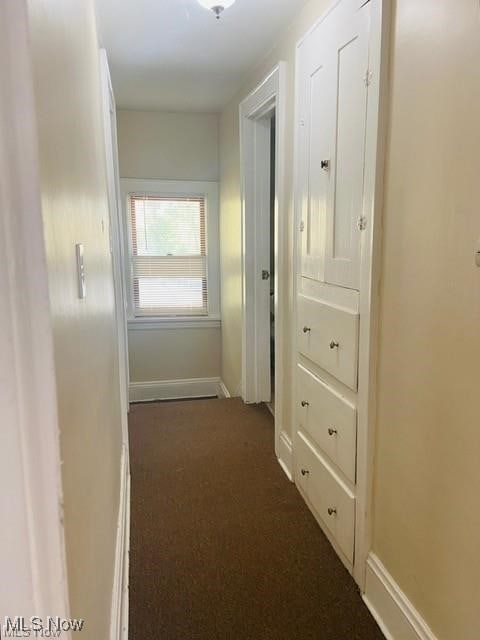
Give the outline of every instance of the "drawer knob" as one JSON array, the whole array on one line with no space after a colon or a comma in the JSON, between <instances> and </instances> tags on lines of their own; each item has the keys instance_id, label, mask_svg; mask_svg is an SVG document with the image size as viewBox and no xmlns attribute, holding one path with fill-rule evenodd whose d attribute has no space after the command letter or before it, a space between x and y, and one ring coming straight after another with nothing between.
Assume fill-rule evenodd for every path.
<instances>
[{"instance_id":1,"label":"drawer knob","mask_svg":"<svg viewBox=\"0 0 480 640\"><path fill-rule=\"evenodd\" d=\"M328 507L328 513L330 516L338 514L337 513L337 509L335 508L330 507L329 509Z\"/></svg>"},{"instance_id":2,"label":"drawer knob","mask_svg":"<svg viewBox=\"0 0 480 640\"><path fill-rule=\"evenodd\" d=\"M337 341L332 340L329 345L332 350L339 347L339 342Z\"/></svg>"},{"instance_id":3,"label":"drawer knob","mask_svg":"<svg viewBox=\"0 0 480 640\"><path fill-rule=\"evenodd\" d=\"M307 407L309 406L309 402L304 400L301 401L301 406L303 407Z\"/></svg>"},{"instance_id":4,"label":"drawer knob","mask_svg":"<svg viewBox=\"0 0 480 640\"><path fill-rule=\"evenodd\" d=\"M331 436L333 436L337 434L339 432L336 429L332 428L328 428L328 434Z\"/></svg>"},{"instance_id":5,"label":"drawer knob","mask_svg":"<svg viewBox=\"0 0 480 640\"><path fill-rule=\"evenodd\" d=\"M302 476L306 476L309 475L309 470L302 468L301 471Z\"/></svg>"},{"instance_id":6,"label":"drawer knob","mask_svg":"<svg viewBox=\"0 0 480 640\"><path fill-rule=\"evenodd\" d=\"M303 328L303 333L305 333L305 334L310 332L312 328L305 326Z\"/></svg>"}]
</instances>

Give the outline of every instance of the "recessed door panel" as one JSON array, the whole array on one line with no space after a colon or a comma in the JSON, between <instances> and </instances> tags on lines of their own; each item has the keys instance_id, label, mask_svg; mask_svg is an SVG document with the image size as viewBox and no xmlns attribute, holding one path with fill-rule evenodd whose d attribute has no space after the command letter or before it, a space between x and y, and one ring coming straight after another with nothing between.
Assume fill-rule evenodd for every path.
<instances>
[{"instance_id":1,"label":"recessed door panel","mask_svg":"<svg viewBox=\"0 0 480 640\"><path fill-rule=\"evenodd\" d=\"M362 29L362 21L358 19L356 27L335 44L335 58L336 94L333 98L335 102L335 132L330 194L327 209L325 255L325 282L355 289L359 289L360 255L360 226L359 221L362 216L366 110L366 72L368 64L368 43L366 35Z\"/></svg>"},{"instance_id":2,"label":"recessed door panel","mask_svg":"<svg viewBox=\"0 0 480 640\"><path fill-rule=\"evenodd\" d=\"M363 186L368 68L368 7L358 10L353 0L345 0L307 37L298 60L300 120L297 168L297 201L300 211L301 251L300 268L302 276L344 287L358 289L360 265L360 222L363 210Z\"/></svg>"}]
</instances>

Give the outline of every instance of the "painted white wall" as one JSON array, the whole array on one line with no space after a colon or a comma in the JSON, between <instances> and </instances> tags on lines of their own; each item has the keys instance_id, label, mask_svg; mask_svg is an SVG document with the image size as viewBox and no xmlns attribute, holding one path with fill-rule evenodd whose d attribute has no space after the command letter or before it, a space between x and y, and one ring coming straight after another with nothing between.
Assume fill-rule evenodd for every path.
<instances>
[{"instance_id":1,"label":"painted white wall","mask_svg":"<svg viewBox=\"0 0 480 640\"><path fill-rule=\"evenodd\" d=\"M58 403L67 563L71 615L86 620L82 637L86 640L106 639L109 633L120 486L122 439L113 280L109 240L109 220L101 101L98 47L93 0L28 0L29 21L39 140L40 180ZM84 243L87 296L83 301L77 297L75 245L78 241Z\"/></svg>"},{"instance_id":2,"label":"painted white wall","mask_svg":"<svg viewBox=\"0 0 480 640\"><path fill-rule=\"evenodd\" d=\"M378 417L374 493L374 552L437 636L443 640L470 640L478 635L480 512L477 505L480 492L478 389L480 353L480 269L474 265L474 249L480 233L479 211L480 77L475 61L480 58L480 13L478 3L467 0L393 0L390 124L388 128L389 148L386 171L380 353L378 384ZM241 222L238 104L280 59L287 62L287 137L285 186L289 208L287 227L292 228L293 111L295 42L331 3L327 0L311 0L271 52L250 74L245 85L221 114L220 137L221 193L222 364L222 377L231 392L239 392L241 377ZM292 385L286 371L284 430L292 429ZM291 323L292 266L285 275L288 304L285 309L287 323ZM292 236L287 245L291 256Z\"/></svg>"},{"instance_id":3,"label":"painted white wall","mask_svg":"<svg viewBox=\"0 0 480 640\"><path fill-rule=\"evenodd\" d=\"M391 108L386 178L378 403L378 430L375 472L374 551L440 640L472 640L479 635L480 515L480 421L478 395L480 375L480 269L474 264L474 249L480 233L480 123L480 76L476 62L480 59L480 4L469 0L397 0L393 29L393 48L391 66Z\"/></svg>"},{"instance_id":4,"label":"painted white wall","mask_svg":"<svg viewBox=\"0 0 480 640\"><path fill-rule=\"evenodd\" d=\"M218 150L218 114L207 114L117 110L117 118L120 174L122 178L198 181L218 181L219 175ZM220 377L221 341L221 327L150 329L141 330L138 326L129 330L130 379L132 383L215 377Z\"/></svg>"},{"instance_id":5,"label":"painted white wall","mask_svg":"<svg viewBox=\"0 0 480 640\"><path fill-rule=\"evenodd\" d=\"M174 113L169 112L117 110L117 118L120 177L127 178L179 180L218 181L219 175L218 150L218 114Z\"/></svg>"}]
</instances>

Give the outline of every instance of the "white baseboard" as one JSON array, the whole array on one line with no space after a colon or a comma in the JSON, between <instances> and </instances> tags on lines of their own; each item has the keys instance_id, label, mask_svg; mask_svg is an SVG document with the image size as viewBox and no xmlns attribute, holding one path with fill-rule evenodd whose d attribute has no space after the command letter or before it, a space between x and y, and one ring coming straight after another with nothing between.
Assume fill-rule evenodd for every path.
<instances>
[{"instance_id":1,"label":"white baseboard","mask_svg":"<svg viewBox=\"0 0 480 640\"><path fill-rule=\"evenodd\" d=\"M227 398L231 398L231 395L229 391L222 380L220 380L219 384L220 390L219 397Z\"/></svg>"},{"instance_id":2,"label":"white baseboard","mask_svg":"<svg viewBox=\"0 0 480 640\"><path fill-rule=\"evenodd\" d=\"M110 640L128 640L128 608L129 604L128 589L130 537L130 479L128 445L124 444L122 449L119 510L115 551L115 557L114 580L112 596L110 633Z\"/></svg>"},{"instance_id":3,"label":"white baseboard","mask_svg":"<svg viewBox=\"0 0 480 640\"><path fill-rule=\"evenodd\" d=\"M368 607L387 640L438 640L420 614L406 596L375 554L370 553L367 560L366 587L363 599Z\"/></svg>"},{"instance_id":4,"label":"white baseboard","mask_svg":"<svg viewBox=\"0 0 480 640\"><path fill-rule=\"evenodd\" d=\"M225 391L223 390L220 378L201 378L177 380L150 381L144 382L136 382L130 383L129 390L129 398L130 402L136 402L160 400L166 400L209 397L213 396L228 397L224 395Z\"/></svg>"},{"instance_id":5,"label":"white baseboard","mask_svg":"<svg viewBox=\"0 0 480 640\"><path fill-rule=\"evenodd\" d=\"M278 440L278 446L277 457L280 465L284 471L290 481L293 482L293 448L291 439L285 431L281 431Z\"/></svg>"}]
</instances>

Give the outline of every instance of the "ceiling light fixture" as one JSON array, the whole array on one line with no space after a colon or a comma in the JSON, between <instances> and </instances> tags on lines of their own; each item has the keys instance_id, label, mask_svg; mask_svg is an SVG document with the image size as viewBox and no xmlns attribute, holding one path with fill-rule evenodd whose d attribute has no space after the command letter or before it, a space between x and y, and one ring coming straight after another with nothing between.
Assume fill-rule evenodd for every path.
<instances>
[{"instance_id":1,"label":"ceiling light fixture","mask_svg":"<svg viewBox=\"0 0 480 640\"><path fill-rule=\"evenodd\" d=\"M207 9L211 10L215 15L218 21L222 12L229 7L234 4L235 0L197 0L201 5Z\"/></svg>"}]
</instances>

